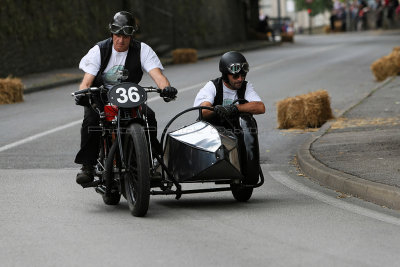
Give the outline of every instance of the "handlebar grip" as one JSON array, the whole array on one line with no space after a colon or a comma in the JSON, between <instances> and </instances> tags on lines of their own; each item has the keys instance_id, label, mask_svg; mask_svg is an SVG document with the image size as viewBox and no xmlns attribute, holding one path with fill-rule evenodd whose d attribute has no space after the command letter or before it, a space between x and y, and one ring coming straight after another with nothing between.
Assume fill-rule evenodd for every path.
<instances>
[{"instance_id":1,"label":"handlebar grip","mask_svg":"<svg viewBox=\"0 0 400 267\"><path fill-rule=\"evenodd\" d=\"M87 89L83 89L78 91L73 92L72 95L75 96L79 95L86 94L90 91L91 88L85 88Z\"/></svg>"},{"instance_id":2,"label":"handlebar grip","mask_svg":"<svg viewBox=\"0 0 400 267\"><path fill-rule=\"evenodd\" d=\"M91 87L77 91L71 94L74 96L86 94L99 91L102 87L102 86L100 87Z\"/></svg>"}]
</instances>

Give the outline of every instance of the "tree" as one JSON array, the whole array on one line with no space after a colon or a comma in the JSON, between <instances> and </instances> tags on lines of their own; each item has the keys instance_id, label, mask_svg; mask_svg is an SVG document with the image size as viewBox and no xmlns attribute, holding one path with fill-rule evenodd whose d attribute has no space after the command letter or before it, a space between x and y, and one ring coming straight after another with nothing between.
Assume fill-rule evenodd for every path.
<instances>
[{"instance_id":1,"label":"tree","mask_svg":"<svg viewBox=\"0 0 400 267\"><path fill-rule=\"evenodd\" d=\"M314 16L325 11L326 10L331 10L334 3L330 0L295 0L296 10L298 11L311 9L311 10L310 16Z\"/></svg>"}]
</instances>

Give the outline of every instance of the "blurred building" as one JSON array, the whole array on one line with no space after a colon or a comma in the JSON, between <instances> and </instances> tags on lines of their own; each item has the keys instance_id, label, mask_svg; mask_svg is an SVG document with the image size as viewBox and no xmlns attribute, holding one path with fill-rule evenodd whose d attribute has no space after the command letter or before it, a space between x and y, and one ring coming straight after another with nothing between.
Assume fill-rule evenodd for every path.
<instances>
[{"instance_id":1,"label":"blurred building","mask_svg":"<svg viewBox=\"0 0 400 267\"><path fill-rule=\"evenodd\" d=\"M279 17L278 13L280 9L280 17L286 20L290 19L290 20L294 22L294 25L296 32L300 32L305 29L309 28L309 24L310 22L308 13L305 11L296 12L295 1L293 0L259 0L260 18L267 16L273 20ZM318 15L312 18L312 27L318 27L326 25L329 25L329 21L330 13L326 12Z\"/></svg>"}]
</instances>

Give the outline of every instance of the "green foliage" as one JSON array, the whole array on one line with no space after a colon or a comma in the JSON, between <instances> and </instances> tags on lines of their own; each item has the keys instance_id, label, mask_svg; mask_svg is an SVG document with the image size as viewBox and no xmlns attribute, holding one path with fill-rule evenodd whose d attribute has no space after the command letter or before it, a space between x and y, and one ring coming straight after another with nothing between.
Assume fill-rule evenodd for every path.
<instances>
[{"instance_id":1,"label":"green foliage","mask_svg":"<svg viewBox=\"0 0 400 267\"><path fill-rule=\"evenodd\" d=\"M330 0L312 0L310 4L309 1L305 0L295 0L296 10L299 11L304 10L311 9L311 16L314 16L325 11L326 10L331 10L333 5L332 1Z\"/></svg>"}]
</instances>

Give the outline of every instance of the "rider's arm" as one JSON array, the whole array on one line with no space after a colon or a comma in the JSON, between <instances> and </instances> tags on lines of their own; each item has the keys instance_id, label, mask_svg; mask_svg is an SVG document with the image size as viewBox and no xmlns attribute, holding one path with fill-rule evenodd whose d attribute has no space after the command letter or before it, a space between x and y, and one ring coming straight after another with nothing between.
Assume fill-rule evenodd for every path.
<instances>
[{"instance_id":1,"label":"rider's arm","mask_svg":"<svg viewBox=\"0 0 400 267\"><path fill-rule=\"evenodd\" d=\"M214 112L210 110L203 109L202 112L203 117L206 118L211 118L213 116ZM212 104L210 102L206 101L204 102L203 102L199 105L201 106L212 107Z\"/></svg>"},{"instance_id":2,"label":"rider's arm","mask_svg":"<svg viewBox=\"0 0 400 267\"><path fill-rule=\"evenodd\" d=\"M80 90L85 89L91 87L91 85L92 85L95 78L95 76L91 74L87 73L86 72L81 83L79 87Z\"/></svg>"},{"instance_id":3,"label":"rider's arm","mask_svg":"<svg viewBox=\"0 0 400 267\"><path fill-rule=\"evenodd\" d=\"M149 74L156 84L158 88L163 89L166 87L170 86L170 84L167 78L165 77L160 68L155 68L151 70L150 69Z\"/></svg>"},{"instance_id":4,"label":"rider's arm","mask_svg":"<svg viewBox=\"0 0 400 267\"><path fill-rule=\"evenodd\" d=\"M243 104L236 105L240 113L241 112L245 112L253 114L264 114L265 112L265 106L263 102L259 101L252 101L254 102L250 102Z\"/></svg>"}]
</instances>

